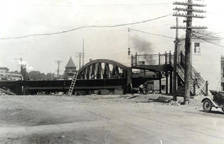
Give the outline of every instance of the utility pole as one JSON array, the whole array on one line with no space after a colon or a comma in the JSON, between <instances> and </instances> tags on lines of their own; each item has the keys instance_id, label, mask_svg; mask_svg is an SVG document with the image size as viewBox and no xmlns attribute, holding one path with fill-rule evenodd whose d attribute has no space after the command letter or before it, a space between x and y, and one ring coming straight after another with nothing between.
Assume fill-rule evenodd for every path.
<instances>
[{"instance_id":1,"label":"utility pole","mask_svg":"<svg viewBox=\"0 0 224 144\"><path fill-rule=\"evenodd\" d=\"M60 64L63 62L61 60L57 60L55 61L58 65L57 74L58 79L59 78L60 66Z\"/></svg>"},{"instance_id":2,"label":"utility pole","mask_svg":"<svg viewBox=\"0 0 224 144\"><path fill-rule=\"evenodd\" d=\"M128 59L131 65L133 64L132 59L133 58L131 54L130 44L129 40L130 42L130 37L129 39L130 35L129 37L130 33L130 28L128 28L128 32L127 30L128 34L128 39L127 37L128 46Z\"/></svg>"},{"instance_id":3,"label":"utility pole","mask_svg":"<svg viewBox=\"0 0 224 144\"><path fill-rule=\"evenodd\" d=\"M23 77L23 67L22 58L19 59L21 63L20 68L21 72L20 72Z\"/></svg>"},{"instance_id":4,"label":"utility pole","mask_svg":"<svg viewBox=\"0 0 224 144\"><path fill-rule=\"evenodd\" d=\"M183 22L186 22L186 27L182 26L172 27L170 28L177 29L186 29L185 46L185 85L184 100L184 104L189 104L190 96L191 77L192 73L191 56L191 45L192 29L206 29L206 27L196 27L192 26L192 19L195 18L203 18L205 17L194 13L204 13L205 11L197 9L192 8L195 7L203 7L207 5L195 3L194 4L193 0L189 0L186 2L175 2L172 4L177 5L185 6L185 8L179 8L177 7L173 9L178 11L172 16L183 17L184 17L187 19ZM184 13L179 13L179 11L182 11L186 13L182 14Z\"/></svg>"},{"instance_id":5,"label":"utility pole","mask_svg":"<svg viewBox=\"0 0 224 144\"><path fill-rule=\"evenodd\" d=\"M81 63L82 53L80 52L76 52L76 57L80 58L79 59L79 70L81 67Z\"/></svg>"},{"instance_id":6,"label":"utility pole","mask_svg":"<svg viewBox=\"0 0 224 144\"><path fill-rule=\"evenodd\" d=\"M79 70L83 65L84 67L84 57L85 59L84 52L84 38L83 40L83 45L82 52L76 52L76 57L80 58L79 59Z\"/></svg>"},{"instance_id":7,"label":"utility pole","mask_svg":"<svg viewBox=\"0 0 224 144\"><path fill-rule=\"evenodd\" d=\"M81 63L82 53L80 51L79 56L79 70L81 67Z\"/></svg>"},{"instance_id":8,"label":"utility pole","mask_svg":"<svg viewBox=\"0 0 224 144\"><path fill-rule=\"evenodd\" d=\"M83 46L82 59L82 66L84 66L84 37L83 39Z\"/></svg>"},{"instance_id":9,"label":"utility pole","mask_svg":"<svg viewBox=\"0 0 224 144\"><path fill-rule=\"evenodd\" d=\"M173 100L176 101L177 101L177 85L176 87L177 81L177 54L179 41L178 36L178 29L176 29L176 37L174 43L175 43L174 58L174 69L173 84ZM178 17L176 17L176 27L178 27Z\"/></svg>"},{"instance_id":10,"label":"utility pole","mask_svg":"<svg viewBox=\"0 0 224 144\"><path fill-rule=\"evenodd\" d=\"M85 59L84 53L85 55L84 50L84 37L83 39L83 45L82 52L76 52L76 57L80 58L79 59L79 70L83 65L84 67L84 57ZM81 66L81 64L82 64L82 65Z\"/></svg>"},{"instance_id":11,"label":"utility pole","mask_svg":"<svg viewBox=\"0 0 224 144\"><path fill-rule=\"evenodd\" d=\"M19 59L21 63L20 67L21 71L22 72L20 72L22 76L24 81L28 80L27 79L26 74L26 65L27 64L23 63L23 59L21 58Z\"/></svg>"}]
</instances>

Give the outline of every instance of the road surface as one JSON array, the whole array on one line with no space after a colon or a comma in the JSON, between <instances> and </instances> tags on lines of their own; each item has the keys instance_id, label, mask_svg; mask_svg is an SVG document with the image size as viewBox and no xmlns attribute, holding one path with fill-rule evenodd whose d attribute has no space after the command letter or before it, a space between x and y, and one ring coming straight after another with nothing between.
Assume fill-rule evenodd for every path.
<instances>
[{"instance_id":1,"label":"road surface","mask_svg":"<svg viewBox=\"0 0 224 144\"><path fill-rule=\"evenodd\" d=\"M203 112L199 100L192 106L183 106L169 105L165 103L160 103L147 100L156 96L149 95L131 99L127 96L82 96L78 97L56 96L1 96L0 99L1 104L0 109L0 143L14 144L203 144L224 144L224 114L219 110L208 113Z\"/></svg>"}]
</instances>

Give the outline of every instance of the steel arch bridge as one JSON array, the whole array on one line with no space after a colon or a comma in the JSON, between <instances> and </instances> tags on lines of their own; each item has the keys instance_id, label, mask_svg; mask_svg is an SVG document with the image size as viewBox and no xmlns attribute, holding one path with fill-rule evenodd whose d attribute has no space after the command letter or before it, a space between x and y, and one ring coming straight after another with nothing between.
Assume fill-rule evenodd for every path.
<instances>
[{"instance_id":1,"label":"steel arch bridge","mask_svg":"<svg viewBox=\"0 0 224 144\"><path fill-rule=\"evenodd\" d=\"M88 63L81 68L78 73L78 79L114 79L123 79L128 77L128 72L131 72L131 68L115 61L106 59L95 59L97 60L93 60Z\"/></svg>"},{"instance_id":2,"label":"steel arch bridge","mask_svg":"<svg viewBox=\"0 0 224 144\"><path fill-rule=\"evenodd\" d=\"M89 62L82 67L78 72L78 77L74 89L75 92L83 92L88 94L95 93L98 91L106 93L106 92L118 94L123 93L131 92L133 87L137 87L143 83L147 80L151 80L152 78L145 78L133 76L132 67L127 66L115 61L106 59L97 59ZM15 93L20 94L24 93L27 94L36 94L39 92L44 92L47 94L53 92L68 92L69 88L71 84L71 80L35 80L29 80L27 81L22 81L18 84L15 82L0 82L0 85L12 89ZM153 78L154 80L159 78ZM24 89L21 88L24 87Z\"/></svg>"},{"instance_id":3,"label":"steel arch bridge","mask_svg":"<svg viewBox=\"0 0 224 144\"><path fill-rule=\"evenodd\" d=\"M125 93L130 90L129 89L132 82L132 68L115 61L106 59L97 59L89 62L82 67L78 72L77 85L76 83L75 90L87 90L85 91L92 90L103 90L105 89L114 91L120 89Z\"/></svg>"}]
</instances>

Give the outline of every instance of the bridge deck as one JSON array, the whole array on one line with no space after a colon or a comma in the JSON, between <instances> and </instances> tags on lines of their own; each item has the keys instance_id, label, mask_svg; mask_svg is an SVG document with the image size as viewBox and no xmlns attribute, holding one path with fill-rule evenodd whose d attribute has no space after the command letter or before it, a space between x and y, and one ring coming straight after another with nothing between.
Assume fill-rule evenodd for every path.
<instances>
[{"instance_id":1,"label":"bridge deck","mask_svg":"<svg viewBox=\"0 0 224 144\"><path fill-rule=\"evenodd\" d=\"M165 71L169 70L167 71L173 70L173 67L170 65L139 65L135 66L132 66L132 68L137 69L141 69L155 71L159 71L160 72Z\"/></svg>"},{"instance_id":2,"label":"bridge deck","mask_svg":"<svg viewBox=\"0 0 224 144\"><path fill-rule=\"evenodd\" d=\"M132 56L132 68L149 70L154 71L162 72L163 71L172 71L173 55L172 57L171 53L166 53L164 54L147 54L137 55Z\"/></svg>"}]
</instances>

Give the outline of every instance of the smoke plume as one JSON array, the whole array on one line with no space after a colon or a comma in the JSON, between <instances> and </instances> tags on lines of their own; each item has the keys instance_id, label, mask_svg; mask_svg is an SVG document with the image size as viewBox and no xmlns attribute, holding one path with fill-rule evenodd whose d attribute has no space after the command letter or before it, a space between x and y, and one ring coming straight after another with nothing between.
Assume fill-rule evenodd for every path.
<instances>
[{"instance_id":1,"label":"smoke plume","mask_svg":"<svg viewBox=\"0 0 224 144\"><path fill-rule=\"evenodd\" d=\"M151 45L152 45L151 43L147 41L142 38L135 36L136 37L132 37L131 40L132 44L131 49L135 50L137 53L146 54L152 53L153 51Z\"/></svg>"},{"instance_id":2,"label":"smoke plume","mask_svg":"<svg viewBox=\"0 0 224 144\"><path fill-rule=\"evenodd\" d=\"M141 55L140 57L139 55L138 59L139 63L144 62L141 64L147 64L154 65L156 63L156 59L155 59L154 55L149 55L152 54L153 54L152 44L151 43L147 41L142 38L138 37L134 37L130 40L132 40L132 45L131 49L134 50L136 50L134 51Z\"/></svg>"}]
</instances>

